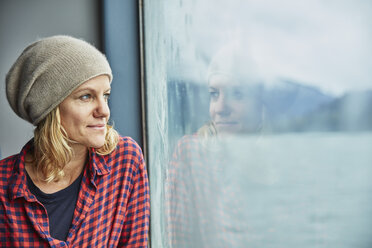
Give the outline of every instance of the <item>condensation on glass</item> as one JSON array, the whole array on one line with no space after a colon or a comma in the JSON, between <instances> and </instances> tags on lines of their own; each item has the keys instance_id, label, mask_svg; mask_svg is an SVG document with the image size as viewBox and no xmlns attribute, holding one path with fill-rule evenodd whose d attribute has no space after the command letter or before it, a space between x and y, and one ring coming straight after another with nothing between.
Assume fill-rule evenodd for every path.
<instances>
[{"instance_id":1,"label":"condensation on glass","mask_svg":"<svg viewBox=\"0 0 372 248\"><path fill-rule=\"evenodd\" d=\"M372 242L372 103L372 2L362 0L307 0L303 1L287 0L276 1L272 0L174 0L152 1L144 0L147 118L151 195L151 241L153 247L300 247L305 248L322 247L371 247Z\"/></svg>"}]
</instances>

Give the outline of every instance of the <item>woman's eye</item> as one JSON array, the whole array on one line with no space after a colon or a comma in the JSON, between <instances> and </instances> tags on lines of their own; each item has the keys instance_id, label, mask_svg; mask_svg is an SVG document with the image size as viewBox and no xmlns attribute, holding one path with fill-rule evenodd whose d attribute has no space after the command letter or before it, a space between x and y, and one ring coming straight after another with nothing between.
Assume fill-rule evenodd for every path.
<instances>
[{"instance_id":1,"label":"woman's eye","mask_svg":"<svg viewBox=\"0 0 372 248\"><path fill-rule=\"evenodd\" d=\"M105 95L104 93L104 97L107 101L110 97L110 93L106 93Z\"/></svg>"},{"instance_id":2,"label":"woman's eye","mask_svg":"<svg viewBox=\"0 0 372 248\"><path fill-rule=\"evenodd\" d=\"M80 96L79 99L85 101L90 99L91 97L91 95L90 94L87 94Z\"/></svg>"},{"instance_id":3,"label":"woman's eye","mask_svg":"<svg viewBox=\"0 0 372 248\"><path fill-rule=\"evenodd\" d=\"M243 92L240 90L235 90L232 92L233 98L233 99L237 100L241 100L244 96Z\"/></svg>"},{"instance_id":4,"label":"woman's eye","mask_svg":"<svg viewBox=\"0 0 372 248\"><path fill-rule=\"evenodd\" d=\"M218 99L219 95L219 92L217 91L210 91L209 93L211 100L215 100Z\"/></svg>"}]
</instances>

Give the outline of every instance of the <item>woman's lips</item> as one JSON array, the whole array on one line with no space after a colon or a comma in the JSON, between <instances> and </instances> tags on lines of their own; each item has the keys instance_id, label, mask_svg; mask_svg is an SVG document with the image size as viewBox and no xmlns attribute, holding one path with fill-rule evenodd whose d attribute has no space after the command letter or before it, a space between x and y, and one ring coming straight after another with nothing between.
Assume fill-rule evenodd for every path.
<instances>
[{"instance_id":1,"label":"woman's lips","mask_svg":"<svg viewBox=\"0 0 372 248\"><path fill-rule=\"evenodd\" d=\"M95 125L89 125L86 127L96 130L105 130L105 126L107 125L104 124L99 124Z\"/></svg>"}]
</instances>

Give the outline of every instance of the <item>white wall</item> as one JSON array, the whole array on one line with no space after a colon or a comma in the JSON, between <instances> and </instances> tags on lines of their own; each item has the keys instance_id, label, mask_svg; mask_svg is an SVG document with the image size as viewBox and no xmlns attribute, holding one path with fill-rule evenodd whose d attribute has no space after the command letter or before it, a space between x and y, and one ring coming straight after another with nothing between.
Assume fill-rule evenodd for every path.
<instances>
[{"instance_id":1,"label":"white wall","mask_svg":"<svg viewBox=\"0 0 372 248\"><path fill-rule=\"evenodd\" d=\"M7 101L5 91L5 78L8 70L25 47L32 42L39 38L59 34L66 34L85 39L90 42L99 47L99 43L100 39L99 34L99 9L98 1L91 0L6 0L1 0L0 3L0 108L0 159L13 154L18 153L23 146L33 135L33 126L20 118L11 110Z\"/></svg>"}]
</instances>

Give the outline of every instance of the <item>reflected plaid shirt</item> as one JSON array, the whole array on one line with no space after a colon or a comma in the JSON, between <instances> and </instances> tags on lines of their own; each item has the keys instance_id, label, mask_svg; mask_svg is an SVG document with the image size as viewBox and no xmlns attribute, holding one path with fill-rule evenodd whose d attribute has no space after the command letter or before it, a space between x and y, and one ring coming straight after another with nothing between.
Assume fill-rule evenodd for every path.
<instances>
[{"instance_id":1,"label":"reflected plaid shirt","mask_svg":"<svg viewBox=\"0 0 372 248\"><path fill-rule=\"evenodd\" d=\"M110 154L103 156L96 154L93 150L90 154L89 166L85 169L73 219L66 242L54 239L50 236L47 212L41 204L27 187L24 163L25 154L31 149L32 141L28 142L19 154L6 158L0 162L0 241L1 247L113 247L147 247L150 209L149 196L149 187L146 169L141 150L133 139L126 137L120 139L117 149Z\"/></svg>"},{"instance_id":2,"label":"reflected plaid shirt","mask_svg":"<svg viewBox=\"0 0 372 248\"><path fill-rule=\"evenodd\" d=\"M166 205L168 241L172 244L172 247L183 248L187 248L191 247L196 248L212 247L214 248L247 247L243 241L245 237L247 228L244 218L241 214L242 206L240 199L244 195L238 193L232 182L237 177L230 177L231 174L235 175L236 167L233 160L229 155L228 149L224 145L224 143L208 143L206 139L195 134L193 135L186 135L179 140L172 156L166 180Z\"/></svg>"},{"instance_id":3,"label":"reflected plaid shirt","mask_svg":"<svg viewBox=\"0 0 372 248\"><path fill-rule=\"evenodd\" d=\"M208 148L203 145L202 139L197 134L184 136L178 143L171 159L167 177L167 206L168 219L167 219L169 238L172 245L177 248L200 247L235 247L227 245L224 238L226 231L224 230L221 222L224 220L223 213L218 205L218 200L223 196L227 195L223 193L224 187L219 180L219 169L224 163L225 154L210 152Z\"/></svg>"}]
</instances>

